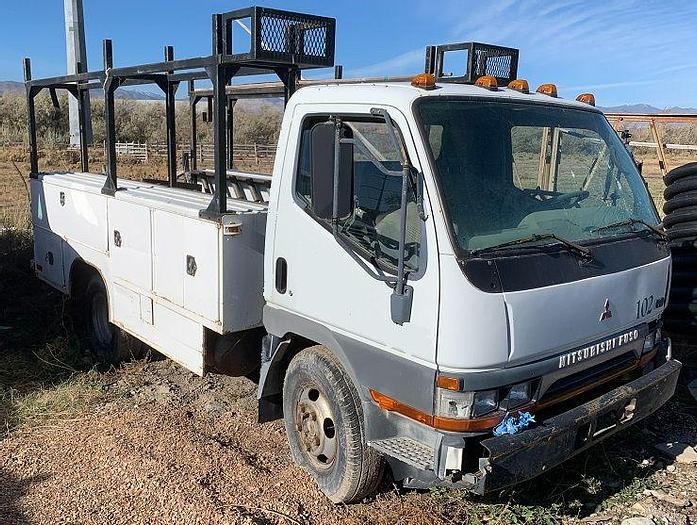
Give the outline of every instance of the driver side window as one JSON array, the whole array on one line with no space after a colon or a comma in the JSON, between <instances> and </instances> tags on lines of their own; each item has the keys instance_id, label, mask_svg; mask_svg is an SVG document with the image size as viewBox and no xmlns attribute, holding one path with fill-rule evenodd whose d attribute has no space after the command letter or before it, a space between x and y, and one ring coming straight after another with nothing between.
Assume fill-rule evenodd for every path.
<instances>
[{"instance_id":1,"label":"driver side window","mask_svg":"<svg viewBox=\"0 0 697 525\"><path fill-rule=\"evenodd\" d=\"M350 130L355 141L353 164L354 204L352 213L339 221L339 233L364 256L375 260L389 271L394 271L398 262L402 179L400 153L392 143L385 121L370 118L340 117ZM328 116L306 118L303 124L295 187L296 194L304 203L309 214L313 216L312 197L312 172L311 131L314 126L327 120ZM414 188L410 182L408 191L405 266L410 271L417 271L421 239L421 222L417 208Z\"/></svg>"}]
</instances>

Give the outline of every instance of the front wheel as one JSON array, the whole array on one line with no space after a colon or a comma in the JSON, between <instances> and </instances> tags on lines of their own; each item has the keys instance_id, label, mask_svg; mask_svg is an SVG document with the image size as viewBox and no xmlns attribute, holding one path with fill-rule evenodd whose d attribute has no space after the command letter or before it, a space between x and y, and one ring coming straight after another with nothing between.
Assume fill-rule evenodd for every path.
<instances>
[{"instance_id":1,"label":"front wheel","mask_svg":"<svg viewBox=\"0 0 697 525\"><path fill-rule=\"evenodd\" d=\"M350 378L333 355L325 347L317 346L303 351L293 358L286 372L283 393L284 420L291 452L295 462L310 473L326 496L335 503L348 503L358 501L376 491L384 470L384 461L378 452L367 446L363 426L363 413L358 394Z\"/></svg>"}]
</instances>

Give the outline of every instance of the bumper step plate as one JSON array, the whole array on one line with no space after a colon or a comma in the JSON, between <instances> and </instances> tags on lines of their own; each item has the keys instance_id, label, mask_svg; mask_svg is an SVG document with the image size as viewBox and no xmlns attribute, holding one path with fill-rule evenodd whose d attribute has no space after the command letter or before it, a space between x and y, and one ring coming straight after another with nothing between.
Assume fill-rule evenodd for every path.
<instances>
[{"instance_id":1,"label":"bumper step plate","mask_svg":"<svg viewBox=\"0 0 697 525\"><path fill-rule=\"evenodd\" d=\"M424 470L433 469L434 461L434 450L430 447L416 440L409 437L396 437L372 442L368 444L382 453L395 458L413 467Z\"/></svg>"}]
</instances>

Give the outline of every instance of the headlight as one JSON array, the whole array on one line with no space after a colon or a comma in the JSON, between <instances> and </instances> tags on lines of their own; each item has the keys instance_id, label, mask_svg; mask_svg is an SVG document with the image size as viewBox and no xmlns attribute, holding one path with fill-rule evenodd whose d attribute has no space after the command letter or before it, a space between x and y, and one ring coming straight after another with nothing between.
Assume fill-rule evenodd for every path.
<instances>
[{"instance_id":1,"label":"headlight","mask_svg":"<svg viewBox=\"0 0 697 525\"><path fill-rule=\"evenodd\" d=\"M502 403L502 408L513 409L525 405L531 401L532 384L529 382L515 384L511 387L507 395Z\"/></svg>"},{"instance_id":2,"label":"headlight","mask_svg":"<svg viewBox=\"0 0 697 525\"><path fill-rule=\"evenodd\" d=\"M478 417L490 413L498 408L498 401L499 399L498 390L486 391L476 392L474 396L473 408L472 413L472 417Z\"/></svg>"},{"instance_id":3,"label":"headlight","mask_svg":"<svg viewBox=\"0 0 697 525\"><path fill-rule=\"evenodd\" d=\"M534 395L536 382L534 380L516 384L512 386L482 391L469 391L465 392L461 390L463 385L461 379L445 376L438 376L437 381L435 405L435 417L454 419L473 419L488 415L494 412L514 410L529 404L532 400Z\"/></svg>"},{"instance_id":4,"label":"headlight","mask_svg":"<svg viewBox=\"0 0 697 525\"><path fill-rule=\"evenodd\" d=\"M456 419L464 419L470 417L474 394L473 392L459 392L438 388L437 389L436 412L437 416Z\"/></svg>"}]
</instances>

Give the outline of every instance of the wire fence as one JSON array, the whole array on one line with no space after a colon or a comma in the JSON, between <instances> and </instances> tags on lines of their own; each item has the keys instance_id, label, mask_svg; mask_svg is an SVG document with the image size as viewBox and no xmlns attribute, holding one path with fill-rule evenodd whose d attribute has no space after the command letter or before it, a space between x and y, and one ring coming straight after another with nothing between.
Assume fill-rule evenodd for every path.
<instances>
[{"instance_id":1,"label":"wire fence","mask_svg":"<svg viewBox=\"0 0 697 525\"><path fill-rule=\"evenodd\" d=\"M167 152L167 145L162 143L116 143L116 155L122 157L126 156L143 163L147 163L154 158L166 158ZM276 152L276 145L262 144L235 144L233 148L233 160L257 164L273 162ZM210 144L198 144L196 153L198 162L204 165L214 162L214 146ZM181 159L184 153L190 153L189 147L179 147L177 151L177 158Z\"/></svg>"}]
</instances>

